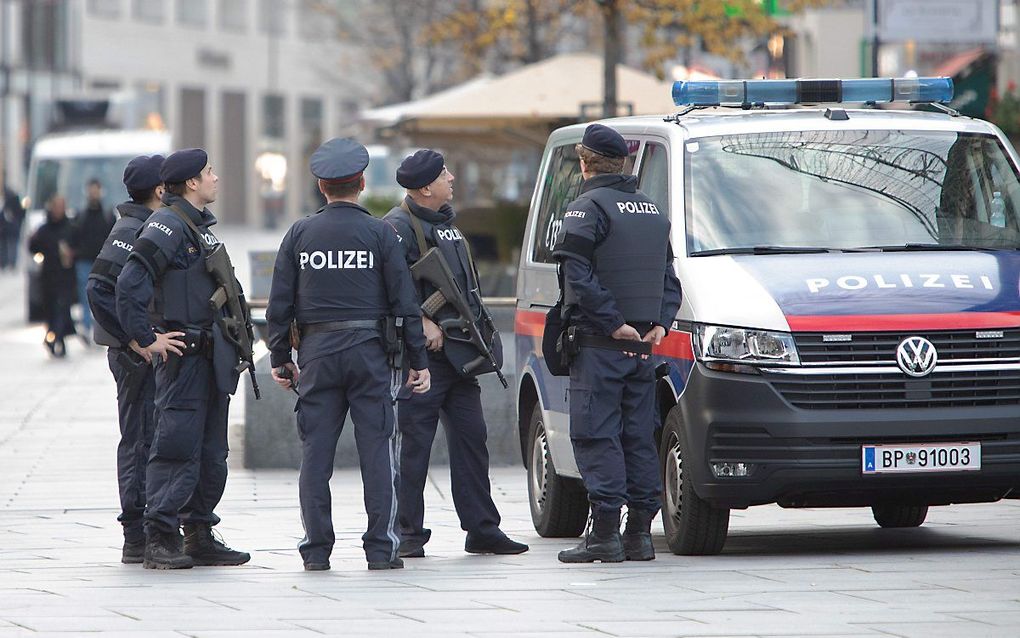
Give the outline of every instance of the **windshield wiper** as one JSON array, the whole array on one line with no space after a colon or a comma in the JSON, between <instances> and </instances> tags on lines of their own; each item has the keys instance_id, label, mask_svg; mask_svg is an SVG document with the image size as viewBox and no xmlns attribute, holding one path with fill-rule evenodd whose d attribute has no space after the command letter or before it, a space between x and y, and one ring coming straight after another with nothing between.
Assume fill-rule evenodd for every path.
<instances>
[{"instance_id":1,"label":"windshield wiper","mask_svg":"<svg viewBox=\"0 0 1020 638\"><path fill-rule=\"evenodd\" d=\"M762 245L750 247L740 247L724 248L696 251L690 253L690 257L703 256L726 255L756 255L779 254L797 254L826 253L839 250L830 248L820 247L792 246Z\"/></svg>"},{"instance_id":2,"label":"windshield wiper","mask_svg":"<svg viewBox=\"0 0 1020 638\"><path fill-rule=\"evenodd\" d=\"M905 243L907 244L867 246L858 248L853 250L874 250L884 252L934 251L980 251L1003 250L1015 250L1011 248L994 248L956 244Z\"/></svg>"}]
</instances>

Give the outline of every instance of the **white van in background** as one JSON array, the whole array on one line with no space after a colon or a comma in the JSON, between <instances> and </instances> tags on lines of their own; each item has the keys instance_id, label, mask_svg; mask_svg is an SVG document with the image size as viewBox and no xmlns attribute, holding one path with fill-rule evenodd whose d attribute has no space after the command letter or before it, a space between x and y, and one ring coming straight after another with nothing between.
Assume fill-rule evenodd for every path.
<instances>
[{"instance_id":1,"label":"white van in background","mask_svg":"<svg viewBox=\"0 0 1020 638\"><path fill-rule=\"evenodd\" d=\"M122 182L124 169L128 161L137 155L168 154L171 150L171 134L167 131L141 130L114 130L92 129L50 134L42 137L34 145L27 182L25 237L29 236L45 220L45 204L57 192L66 198L68 213L71 217L85 206L87 183L94 178L103 184L103 205L110 209L129 198ZM29 321L42 320L42 313L39 303L38 266L33 260L28 260Z\"/></svg>"}]
</instances>

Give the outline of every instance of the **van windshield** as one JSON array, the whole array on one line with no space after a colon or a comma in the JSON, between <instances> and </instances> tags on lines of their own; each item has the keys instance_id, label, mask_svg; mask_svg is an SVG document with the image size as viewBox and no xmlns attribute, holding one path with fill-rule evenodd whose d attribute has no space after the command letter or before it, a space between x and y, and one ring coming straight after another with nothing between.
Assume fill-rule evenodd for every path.
<instances>
[{"instance_id":1,"label":"van windshield","mask_svg":"<svg viewBox=\"0 0 1020 638\"><path fill-rule=\"evenodd\" d=\"M763 133L700 138L686 143L686 221L688 250L690 255L750 252L759 253L867 249L1020 249L1020 184L1016 170L998 140L990 135L927 131L849 130Z\"/></svg>"},{"instance_id":2,"label":"van windshield","mask_svg":"<svg viewBox=\"0 0 1020 638\"><path fill-rule=\"evenodd\" d=\"M122 180L124 169L133 156L108 156L102 157L45 158L37 160L34 188L30 195L33 207L39 209L44 208L47 201L52 195L59 193L66 198L68 209L79 212L84 209L87 199L87 183L94 178L99 180L103 186L103 206L108 209L126 200L128 196Z\"/></svg>"}]
</instances>

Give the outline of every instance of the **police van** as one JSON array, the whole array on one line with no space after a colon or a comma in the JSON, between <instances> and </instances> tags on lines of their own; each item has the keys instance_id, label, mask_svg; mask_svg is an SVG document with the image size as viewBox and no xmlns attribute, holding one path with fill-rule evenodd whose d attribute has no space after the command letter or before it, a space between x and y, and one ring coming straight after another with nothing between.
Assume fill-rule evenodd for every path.
<instances>
[{"instance_id":1,"label":"police van","mask_svg":"<svg viewBox=\"0 0 1020 638\"><path fill-rule=\"evenodd\" d=\"M625 137L630 151L625 171L637 175L640 189L671 216L675 268L683 287L683 303L670 332L654 352L663 374L657 382L659 464L663 480L661 519L670 549L677 554L716 554L725 546L730 510L771 503L786 507L869 507L881 527L915 527L923 524L930 506L1020 498L1020 184L1017 155L998 128L942 106L952 98L952 81L945 78L678 82L673 87L676 115L606 120ZM572 452L568 423L569 378L550 375L540 349L545 316L559 294L552 247L568 203L578 195L582 179L575 149L586 125L580 124L553 131L544 152L521 255L515 323L518 427L534 525L541 536L577 536L584 528L589 507ZM877 107L893 101L899 109Z\"/></svg>"}]
</instances>

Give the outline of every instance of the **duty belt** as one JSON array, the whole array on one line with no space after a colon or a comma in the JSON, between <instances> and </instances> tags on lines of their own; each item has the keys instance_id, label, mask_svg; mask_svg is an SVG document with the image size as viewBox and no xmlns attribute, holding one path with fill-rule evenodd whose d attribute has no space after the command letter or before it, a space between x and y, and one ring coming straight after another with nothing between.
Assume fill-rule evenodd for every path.
<instances>
[{"instance_id":1,"label":"duty belt","mask_svg":"<svg viewBox=\"0 0 1020 638\"><path fill-rule=\"evenodd\" d=\"M360 329L379 329L381 325L379 320L348 320L344 321L334 321L305 324L300 327L302 338L321 333Z\"/></svg>"},{"instance_id":2,"label":"duty belt","mask_svg":"<svg viewBox=\"0 0 1020 638\"><path fill-rule=\"evenodd\" d=\"M608 337L592 335L576 331L569 331L567 337L568 340L574 339L578 347L586 347L632 353L642 355L649 355L652 351L652 344L648 342L629 340L619 340Z\"/></svg>"}]
</instances>

